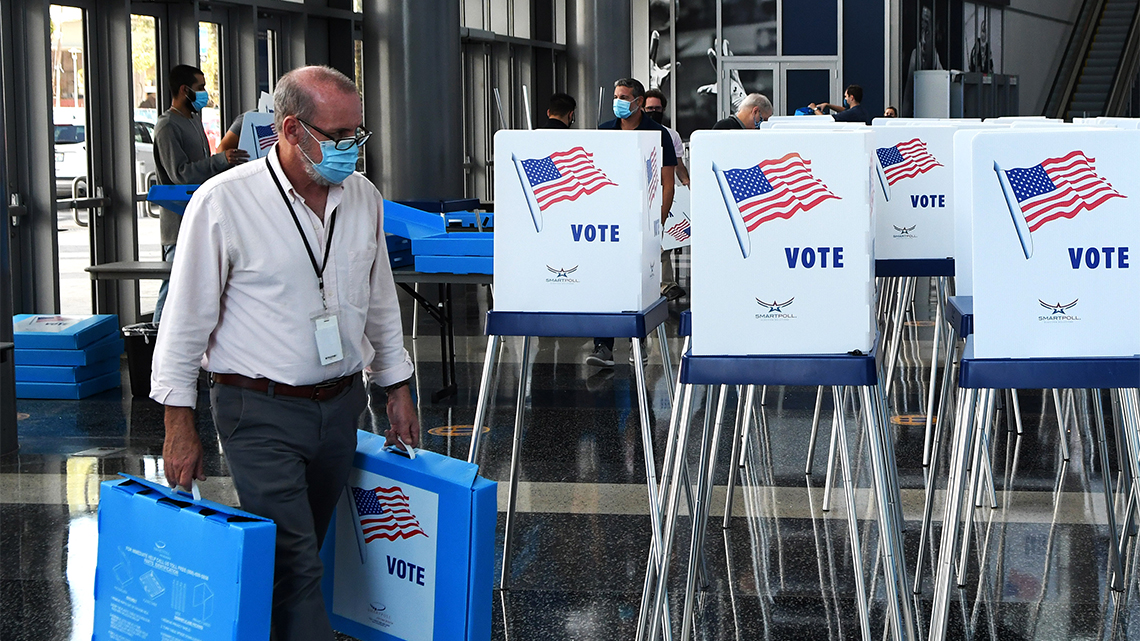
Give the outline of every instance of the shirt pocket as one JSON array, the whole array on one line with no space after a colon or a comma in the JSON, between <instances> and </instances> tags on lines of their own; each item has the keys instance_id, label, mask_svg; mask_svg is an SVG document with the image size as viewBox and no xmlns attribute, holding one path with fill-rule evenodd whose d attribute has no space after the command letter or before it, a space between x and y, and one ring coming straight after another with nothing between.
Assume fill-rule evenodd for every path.
<instances>
[{"instance_id":1,"label":"shirt pocket","mask_svg":"<svg viewBox=\"0 0 1140 641\"><path fill-rule=\"evenodd\" d=\"M368 303L371 289L371 273L376 257L376 249L369 250L354 250L349 252L349 260L348 279L346 286L348 303L356 307L366 307Z\"/></svg>"}]
</instances>

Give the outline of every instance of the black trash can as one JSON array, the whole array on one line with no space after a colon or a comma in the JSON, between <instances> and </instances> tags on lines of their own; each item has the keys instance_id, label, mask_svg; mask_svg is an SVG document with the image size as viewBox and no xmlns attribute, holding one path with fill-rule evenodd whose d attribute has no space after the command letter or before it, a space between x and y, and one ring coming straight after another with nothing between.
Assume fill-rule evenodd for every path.
<instances>
[{"instance_id":1,"label":"black trash can","mask_svg":"<svg viewBox=\"0 0 1140 641\"><path fill-rule=\"evenodd\" d=\"M124 337L125 349L127 355L129 376L132 397L149 397L154 346L158 331L158 323L141 323L122 327Z\"/></svg>"}]
</instances>

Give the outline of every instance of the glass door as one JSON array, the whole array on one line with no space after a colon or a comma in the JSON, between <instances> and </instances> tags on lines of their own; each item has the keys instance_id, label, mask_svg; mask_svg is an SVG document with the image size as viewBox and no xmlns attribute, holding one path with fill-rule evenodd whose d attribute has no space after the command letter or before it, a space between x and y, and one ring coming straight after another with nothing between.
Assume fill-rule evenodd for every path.
<instances>
[{"instance_id":1,"label":"glass door","mask_svg":"<svg viewBox=\"0 0 1140 641\"><path fill-rule=\"evenodd\" d=\"M823 102L834 103L842 103L842 91L835 62L805 62L781 63L782 86L783 90L779 103L776 107L776 113L780 115L793 115L798 108L806 107L810 104Z\"/></svg>"},{"instance_id":2,"label":"glass door","mask_svg":"<svg viewBox=\"0 0 1140 641\"><path fill-rule=\"evenodd\" d=\"M49 62L51 71L53 139L57 209L56 229L58 248L57 260L61 314L89 314L94 312L93 285L85 269L93 263L92 248L91 210L75 206L91 196L92 191L89 183L91 138L97 133L89 119L87 59L87 13L83 8L52 4L49 8L51 27Z\"/></svg>"},{"instance_id":3,"label":"glass door","mask_svg":"<svg viewBox=\"0 0 1140 641\"><path fill-rule=\"evenodd\" d=\"M159 96L163 95L159 90L165 66L161 64L158 45L161 24L159 16L145 14L131 14L132 81L134 112L133 130L136 168L134 180L137 203L137 253L139 261L162 261L162 256L159 231L159 209L144 201L150 186L157 183L153 135L155 120L168 106L160 103ZM139 284L140 312L145 314L153 312L161 280L140 280Z\"/></svg>"},{"instance_id":4,"label":"glass door","mask_svg":"<svg viewBox=\"0 0 1140 641\"><path fill-rule=\"evenodd\" d=\"M772 62L739 61L725 60L722 64L722 72L717 90L718 120L735 113L746 96L752 93L760 93L768 97L776 107L779 84L779 63ZM778 107L775 115L780 115Z\"/></svg>"},{"instance_id":5,"label":"glass door","mask_svg":"<svg viewBox=\"0 0 1140 641\"><path fill-rule=\"evenodd\" d=\"M718 109L719 119L736 112L740 103L749 93L760 93L771 99L775 116L793 115L796 109L818 102L838 102L841 91L837 70L839 64L835 61L799 61L793 62L738 60L729 59L722 62L720 80L717 87Z\"/></svg>"}]
</instances>

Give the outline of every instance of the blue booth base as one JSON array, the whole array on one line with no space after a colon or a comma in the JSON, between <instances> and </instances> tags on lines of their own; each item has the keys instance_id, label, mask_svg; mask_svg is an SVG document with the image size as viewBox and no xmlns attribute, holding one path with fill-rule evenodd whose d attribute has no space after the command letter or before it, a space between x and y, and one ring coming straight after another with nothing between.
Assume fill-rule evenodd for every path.
<instances>
[{"instance_id":1,"label":"blue booth base","mask_svg":"<svg viewBox=\"0 0 1140 641\"><path fill-rule=\"evenodd\" d=\"M959 386L963 388L986 389L1051 389L1055 388L1088 389L1135 388L1140 386L1140 357L1067 358L985 359L973 358L973 338L967 340L960 368Z\"/></svg>"},{"instance_id":2,"label":"blue booth base","mask_svg":"<svg viewBox=\"0 0 1140 641\"><path fill-rule=\"evenodd\" d=\"M877 384L877 370L874 354L858 355L776 355L754 356L694 356L690 353L683 356L680 375L682 384L706 385L730 385L873 386Z\"/></svg>"},{"instance_id":3,"label":"blue booth base","mask_svg":"<svg viewBox=\"0 0 1140 641\"><path fill-rule=\"evenodd\" d=\"M875 261L875 267L876 277L953 277L955 273L955 263L953 258L944 258L942 259L883 259Z\"/></svg>"},{"instance_id":4,"label":"blue booth base","mask_svg":"<svg viewBox=\"0 0 1140 641\"><path fill-rule=\"evenodd\" d=\"M952 296L948 298L948 305L946 309L947 319L950 324L958 334L959 338L964 338L972 335L973 325L972 296Z\"/></svg>"},{"instance_id":5,"label":"blue booth base","mask_svg":"<svg viewBox=\"0 0 1140 641\"><path fill-rule=\"evenodd\" d=\"M667 300L663 297L645 309L637 312L605 313L534 312L488 311L485 334L491 336L583 337L633 337L644 338L668 318Z\"/></svg>"}]
</instances>

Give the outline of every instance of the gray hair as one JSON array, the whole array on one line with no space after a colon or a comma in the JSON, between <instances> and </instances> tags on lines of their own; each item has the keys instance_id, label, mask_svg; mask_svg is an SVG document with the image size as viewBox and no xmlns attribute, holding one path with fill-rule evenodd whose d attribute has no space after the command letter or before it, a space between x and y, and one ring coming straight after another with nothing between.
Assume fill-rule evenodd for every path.
<instances>
[{"instance_id":1,"label":"gray hair","mask_svg":"<svg viewBox=\"0 0 1140 641\"><path fill-rule=\"evenodd\" d=\"M641 97L645 94L644 86L641 82L634 78L625 78L615 81L614 86L615 88L622 87L630 89L632 94L635 99Z\"/></svg>"},{"instance_id":2,"label":"gray hair","mask_svg":"<svg viewBox=\"0 0 1140 641\"><path fill-rule=\"evenodd\" d=\"M740 111L751 111L751 109L759 107L761 114L766 114L771 115L773 112L773 108L769 99L762 94L758 93L751 93L741 102Z\"/></svg>"},{"instance_id":3,"label":"gray hair","mask_svg":"<svg viewBox=\"0 0 1140 641\"><path fill-rule=\"evenodd\" d=\"M280 132L284 118L291 115L299 119L310 121L314 118L316 110L316 102L313 97L313 92L330 90L355 94L359 93L356 84L341 72L328 66L305 66L293 70L287 73L278 80L273 96L276 129Z\"/></svg>"}]
</instances>

